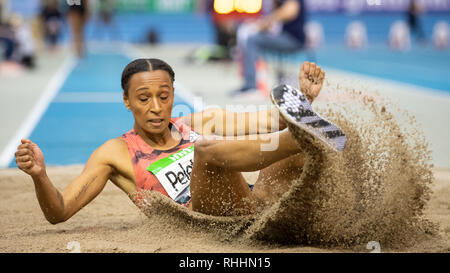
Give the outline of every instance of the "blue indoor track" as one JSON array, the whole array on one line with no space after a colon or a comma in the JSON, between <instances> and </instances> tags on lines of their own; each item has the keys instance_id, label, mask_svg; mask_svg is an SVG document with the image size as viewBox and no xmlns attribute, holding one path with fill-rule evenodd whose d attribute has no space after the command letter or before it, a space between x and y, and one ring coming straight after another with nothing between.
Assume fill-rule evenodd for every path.
<instances>
[{"instance_id":1,"label":"blue indoor track","mask_svg":"<svg viewBox=\"0 0 450 273\"><path fill-rule=\"evenodd\" d=\"M403 52L399 52L390 50L387 44L380 44L370 45L366 48L361 50L350 50L340 43L328 43L317 50L314 55L314 61L321 66L364 75L401 82L441 91L450 92L450 50L440 51L434 49L429 43L425 48L415 43L409 51ZM288 60L296 64L300 63L308 59L306 54L298 53Z\"/></svg>"}]
</instances>

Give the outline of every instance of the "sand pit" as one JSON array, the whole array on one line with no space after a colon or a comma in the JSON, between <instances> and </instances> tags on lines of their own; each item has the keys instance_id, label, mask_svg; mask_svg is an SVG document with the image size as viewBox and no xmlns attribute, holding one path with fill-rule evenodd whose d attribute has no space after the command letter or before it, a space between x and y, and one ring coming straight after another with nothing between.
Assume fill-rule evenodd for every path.
<instances>
[{"instance_id":1,"label":"sand pit","mask_svg":"<svg viewBox=\"0 0 450 273\"><path fill-rule=\"evenodd\" d=\"M74 241L79 242L81 252L147 252L151 253L182 252L290 252L294 253L317 252L368 252L364 245L358 245L352 248L296 245L286 245L270 243L249 243L245 241L221 239L217 233L209 232L177 222L172 216L148 218L132 203L128 197L111 183L108 183L104 190L94 201L65 223L51 225L45 220L35 196L34 189L31 179L17 170L7 169L0 171L0 208L2 217L0 223L0 252L69 252L73 249L67 249L68 243ZM440 226L438 237L429 235L421 241L412 246L400 249L391 249L381 246L381 251L422 252L450 252L450 170L434 170L435 182L432 187L433 191L425 213L426 217ZM58 188L62 188L83 170L81 166L48 168L49 174ZM248 174L248 178L255 178L254 174Z\"/></svg>"},{"instance_id":2,"label":"sand pit","mask_svg":"<svg viewBox=\"0 0 450 273\"><path fill-rule=\"evenodd\" d=\"M29 177L18 170L8 169L0 171L0 207L2 218L0 224L0 252L70 252L73 242L79 243L81 252L370 252L366 248L368 241L379 241L382 252L450 252L450 170L432 168L426 143L412 118L406 114L402 116L405 120L398 120L394 112L402 112L394 106L351 90L343 90L342 94L354 97L349 105L339 104L332 107L319 105L319 111L326 117L340 125L350 138L345 153L336 154L314 148L307 151L312 157L305 166L304 171L280 200L256 216L231 218L206 216L176 205L166 198L154 193L146 194L145 198L136 203L140 209L122 192L110 182L96 199L68 221L54 226L46 222L35 196L33 183ZM60 190L81 172L82 166L48 167L49 177ZM258 173L246 173L249 182L255 182Z\"/></svg>"}]
</instances>

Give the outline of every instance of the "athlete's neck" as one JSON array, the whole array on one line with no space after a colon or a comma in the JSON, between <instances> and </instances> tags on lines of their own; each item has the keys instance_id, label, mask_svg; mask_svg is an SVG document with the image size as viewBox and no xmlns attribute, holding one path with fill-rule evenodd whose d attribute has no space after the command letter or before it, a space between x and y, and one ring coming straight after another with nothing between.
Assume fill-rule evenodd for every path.
<instances>
[{"instance_id":1,"label":"athlete's neck","mask_svg":"<svg viewBox=\"0 0 450 273\"><path fill-rule=\"evenodd\" d=\"M172 134L172 130L168 127L160 134L149 133L144 130L135 124L134 127L135 132L148 144L155 149L161 150L165 150L173 148L178 145L181 139L181 134L176 129L176 134Z\"/></svg>"}]
</instances>

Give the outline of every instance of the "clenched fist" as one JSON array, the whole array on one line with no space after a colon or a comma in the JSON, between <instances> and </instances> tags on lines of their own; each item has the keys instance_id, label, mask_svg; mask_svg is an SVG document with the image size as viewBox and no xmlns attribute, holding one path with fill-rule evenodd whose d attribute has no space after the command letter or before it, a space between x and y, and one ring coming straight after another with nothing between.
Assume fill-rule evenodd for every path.
<instances>
[{"instance_id":1,"label":"clenched fist","mask_svg":"<svg viewBox=\"0 0 450 273\"><path fill-rule=\"evenodd\" d=\"M15 154L16 161L18 168L33 177L37 177L45 173L45 166L43 153L37 145L28 139L21 140L21 144L19 145Z\"/></svg>"},{"instance_id":2,"label":"clenched fist","mask_svg":"<svg viewBox=\"0 0 450 273\"><path fill-rule=\"evenodd\" d=\"M300 86L302 93L306 95L306 96L311 104L313 101L319 94L323 84L325 76L325 72L319 66L314 63L304 62L301 66L299 76L299 80Z\"/></svg>"}]
</instances>

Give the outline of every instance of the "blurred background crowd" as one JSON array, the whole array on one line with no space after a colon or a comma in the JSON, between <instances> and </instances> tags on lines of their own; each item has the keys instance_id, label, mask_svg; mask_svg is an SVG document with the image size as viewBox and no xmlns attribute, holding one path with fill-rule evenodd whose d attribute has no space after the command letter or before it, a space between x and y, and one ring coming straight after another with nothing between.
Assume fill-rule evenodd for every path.
<instances>
[{"instance_id":1,"label":"blurred background crowd","mask_svg":"<svg viewBox=\"0 0 450 273\"><path fill-rule=\"evenodd\" d=\"M351 50L363 50L373 45L383 45L393 51L406 52L415 46L426 47L437 51L448 50L450 14L450 0L279 0L23 0L0 0L0 72L22 68L33 69L36 64L35 60L40 50L57 50L62 45L70 45L76 55L81 58L85 55L85 46L91 42L101 41L110 43L121 42L137 44L191 43L198 44L198 48L187 57L198 63L209 61L235 61L241 63L244 85L236 92L243 92L258 88L256 77L259 58L263 51L283 52L311 52L327 45L342 45ZM309 55L313 61L315 56Z\"/></svg>"}]
</instances>

